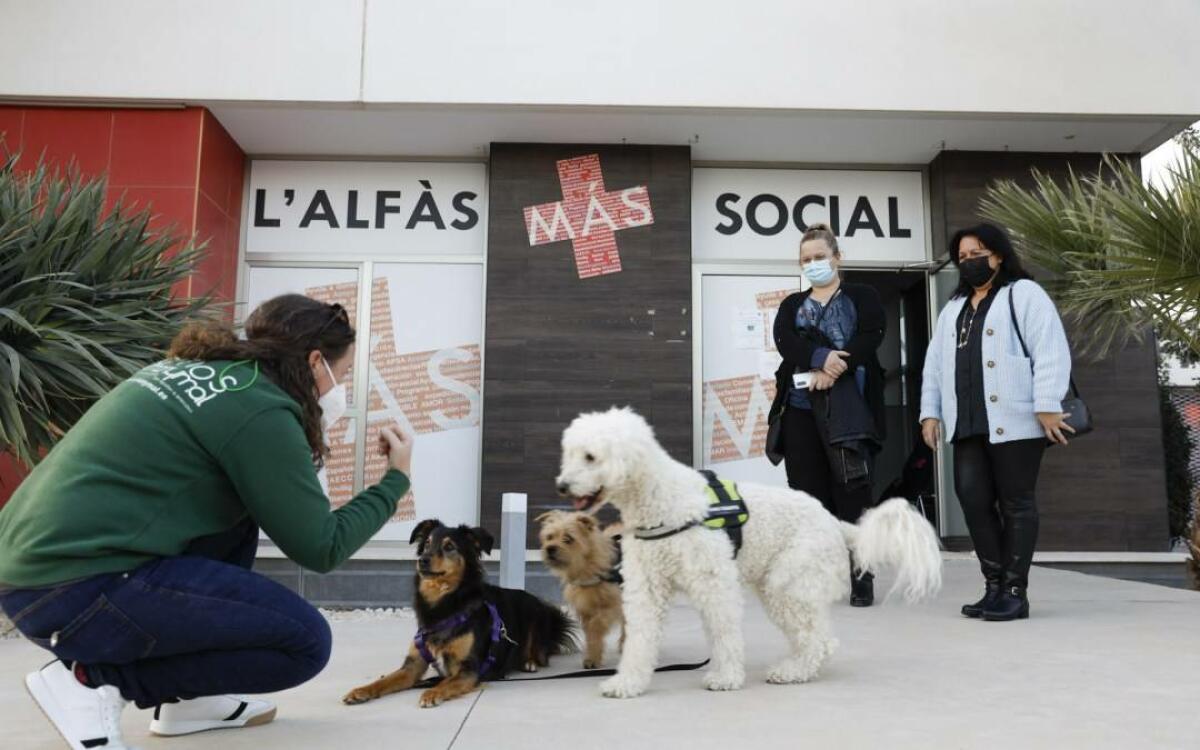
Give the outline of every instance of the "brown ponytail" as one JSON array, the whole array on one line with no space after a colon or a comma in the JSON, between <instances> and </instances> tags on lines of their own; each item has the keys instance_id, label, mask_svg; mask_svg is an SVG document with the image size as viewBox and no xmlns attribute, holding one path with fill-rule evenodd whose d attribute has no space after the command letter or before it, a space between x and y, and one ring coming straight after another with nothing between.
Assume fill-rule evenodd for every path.
<instances>
[{"instance_id":1,"label":"brown ponytail","mask_svg":"<svg viewBox=\"0 0 1200 750\"><path fill-rule=\"evenodd\" d=\"M292 397L302 408L302 422L315 466L321 466L329 450L325 444L315 380L308 364L308 353L316 349L330 362L340 359L354 342L356 334L342 305L323 303L299 294L277 296L261 305L244 321L245 339L240 339L230 325L207 321L190 324L175 337L168 351L168 357L189 360L251 360L257 362L262 373Z\"/></svg>"},{"instance_id":2,"label":"brown ponytail","mask_svg":"<svg viewBox=\"0 0 1200 750\"><path fill-rule=\"evenodd\" d=\"M212 321L190 323L172 340L168 353L168 357L187 360L202 360L221 359L218 357L210 356L212 352L227 349L231 350L239 344L232 326Z\"/></svg>"},{"instance_id":3,"label":"brown ponytail","mask_svg":"<svg viewBox=\"0 0 1200 750\"><path fill-rule=\"evenodd\" d=\"M840 256L840 250L838 246L837 239L828 224L822 223L815 223L808 226L801 237L800 244L802 246L806 242L813 240L823 240L835 256Z\"/></svg>"}]
</instances>

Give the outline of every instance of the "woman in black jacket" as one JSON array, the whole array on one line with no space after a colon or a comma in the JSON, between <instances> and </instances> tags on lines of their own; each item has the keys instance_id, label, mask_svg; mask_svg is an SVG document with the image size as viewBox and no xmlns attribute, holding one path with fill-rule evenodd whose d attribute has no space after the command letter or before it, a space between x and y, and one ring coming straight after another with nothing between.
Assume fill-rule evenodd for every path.
<instances>
[{"instance_id":1,"label":"woman in black jacket","mask_svg":"<svg viewBox=\"0 0 1200 750\"><path fill-rule=\"evenodd\" d=\"M872 502L871 468L884 433L882 372L876 352L883 338L887 320L876 289L867 285L841 282L839 271L841 257L836 238L827 225L817 224L805 231L800 244L800 270L813 287L791 295L781 302L774 324L774 341L783 361L776 374L776 396L770 412L770 422L782 419L783 453L789 487L815 496L836 518L853 524ZM870 574L852 577L852 605L869 607L873 600L873 581Z\"/></svg>"}]
</instances>

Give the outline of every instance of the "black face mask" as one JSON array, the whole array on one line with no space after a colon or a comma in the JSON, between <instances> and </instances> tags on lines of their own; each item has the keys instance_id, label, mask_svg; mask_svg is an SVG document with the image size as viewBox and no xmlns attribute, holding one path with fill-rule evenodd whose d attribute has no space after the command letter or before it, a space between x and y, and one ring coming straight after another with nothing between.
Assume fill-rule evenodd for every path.
<instances>
[{"instance_id":1,"label":"black face mask","mask_svg":"<svg viewBox=\"0 0 1200 750\"><path fill-rule=\"evenodd\" d=\"M961 261L958 266L961 278L973 288L979 288L989 282L999 270L990 267L987 257L978 257Z\"/></svg>"}]
</instances>

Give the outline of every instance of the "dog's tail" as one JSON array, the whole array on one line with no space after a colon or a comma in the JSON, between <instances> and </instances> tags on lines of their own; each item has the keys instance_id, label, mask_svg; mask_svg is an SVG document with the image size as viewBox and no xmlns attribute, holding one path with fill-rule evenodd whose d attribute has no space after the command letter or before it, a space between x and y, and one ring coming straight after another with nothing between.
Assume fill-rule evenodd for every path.
<instances>
[{"instance_id":1,"label":"dog's tail","mask_svg":"<svg viewBox=\"0 0 1200 750\"><path fill-rule=\"evenodd\" d=\"M534 630L538 642L548 655L558 655L578 652L580 648L576 626L573 620L559 607L538 599L533 621Z\"/></svg>"},{"instance_id":2,"label":"dog's tail","mask_svg":"<svg viewBox=\"0 0 1200 750\"><path fill-rule=\"evenodd\" d=\"M889 597L901 588L907 601L912 602L931 597L937 593L942 584L942 563L938 536L928 521L903 498L894 498L864 512L857 525L841 523L843 534L857 567L864 571L874 572L883 567L895 569L896 580L888 593Z\"/></svg>"}]
</instances>

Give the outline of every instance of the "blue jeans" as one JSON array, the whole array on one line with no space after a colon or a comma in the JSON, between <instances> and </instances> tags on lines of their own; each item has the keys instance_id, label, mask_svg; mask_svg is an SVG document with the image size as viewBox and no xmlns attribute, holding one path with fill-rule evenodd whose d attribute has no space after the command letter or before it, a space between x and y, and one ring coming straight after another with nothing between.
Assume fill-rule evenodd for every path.
<instances>
[{"instance_id":1,"label":"blue jeans","mask_svg":"<svg viewBox=\"0 0 1200 750\"><path fill-rule=\"evenodd\" d=\"M268 693L290 688L308 681L324 669L331 651L331 633L327 622L313 606L287 588L249 570L257 548L258 528L248 521L227 532L195 541L182 556L153 560L127 572L99 575L51 588L10 590L0 594L0 605L22 635L65 661L81 663L91 684L116 686L124 697L144 709L174 700L229 693Z\"/></svg>"}]
</instances>

